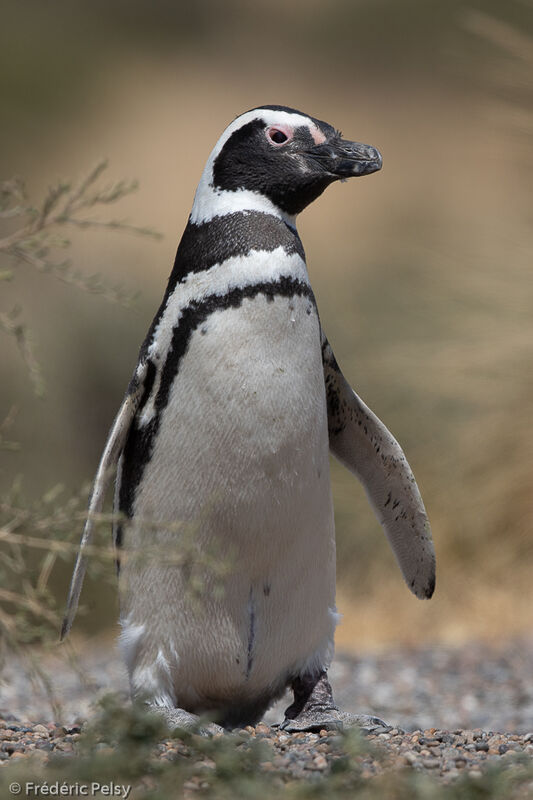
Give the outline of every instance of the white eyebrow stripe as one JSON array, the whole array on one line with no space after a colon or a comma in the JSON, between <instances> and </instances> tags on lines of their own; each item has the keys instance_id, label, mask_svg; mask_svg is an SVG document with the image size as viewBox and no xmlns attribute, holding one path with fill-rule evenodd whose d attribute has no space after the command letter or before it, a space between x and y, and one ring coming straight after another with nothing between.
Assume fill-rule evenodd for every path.
<instances>
[{"instance_id":1,"label":"white eyebrow stripe","mask_svg":"<svg viewBox=\"0 0 533 800\"><path fill-rule=\"evenodd\" d=\"M218 140L210 155L205 168L211 168L214 161L219 154L226 143L234 132L255 119L260 119L267 125L286 124L293 128L303 126L310 128L311 124L319 132L319 130L309 117L300 114L283 111L276 111L269 109L257 109L245 113L238 117L227 127Z\"/></svg>"}]
</instances>

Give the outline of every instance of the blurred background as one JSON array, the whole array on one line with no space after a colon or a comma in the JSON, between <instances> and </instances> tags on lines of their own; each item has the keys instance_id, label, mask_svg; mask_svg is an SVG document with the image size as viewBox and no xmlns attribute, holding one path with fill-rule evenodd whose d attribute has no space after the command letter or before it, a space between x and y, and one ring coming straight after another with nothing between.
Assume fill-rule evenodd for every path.
<instances>
[{"instance_id":1,"label":"blurred background","mask_svg":"<svg viewBox=\"0 0 533 800\"><path fill-rule=\"evenodd\" d=\"M533 138L533 3L529 0L314 0L198 1L189 5L170 0L4 1L0 36L1 180L21 175L35 200L60 179L79 178L103 156L110 158L109 180L137 177L141 189L104 213L158 229L161 240L113 232L69 231L74 266L141 295L133 308L109 302L18 264L13 281L0 283L2 311L20 304L46 381L46 396L37 398L13 338L1 337L0 421L15 407L18 412L8 436L21 444L18 452L0 452L0 488L7 493L14 483L29 505L61 483L63 499L76 494L93 476L111 423L136 361L138 349L160 301L205 160L223 129L239 113L262 104L286 104L334 124L348 137L377 146L385 157L382 173L333 187L298 220L323 324L346 377L402 443L419 482L433 528L438 560L437 589L432 602L417 602L404 585L384 537L355 478L333 463L338 542L340 647L357 649L424 640L453 642L521 633L530 629L533 555L533 323L532 232ZM77 622L79 632L116 628L115 594L112 580L89 579L83 595L88 613ZM65 598L72 561L55 565L52 584L58 600Z\"/></svg>"}]
</instances>

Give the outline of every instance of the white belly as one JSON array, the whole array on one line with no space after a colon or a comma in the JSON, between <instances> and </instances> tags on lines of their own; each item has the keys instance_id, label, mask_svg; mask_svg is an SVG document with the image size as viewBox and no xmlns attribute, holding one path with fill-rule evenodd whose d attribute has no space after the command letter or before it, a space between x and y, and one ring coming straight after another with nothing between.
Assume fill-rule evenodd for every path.
<instances>
[{"instance_id":1,"label":"white belly","mask_svg":"<svg viewBox=\"0 0 533 800\"><path fill-rule=\"evenodd\" d=\"M335 554L333 514L330 487L326 406L318 320L314 306L304 297L266 299L262 294L236 308L212 313L203 327L193 333L162 418L152 455L136 493L132 527L125 530L125 560L121 577L123 640L133 685L190 710L274 691L308 663L327 664L335 623Z\"/></svg>"}]
</instances>

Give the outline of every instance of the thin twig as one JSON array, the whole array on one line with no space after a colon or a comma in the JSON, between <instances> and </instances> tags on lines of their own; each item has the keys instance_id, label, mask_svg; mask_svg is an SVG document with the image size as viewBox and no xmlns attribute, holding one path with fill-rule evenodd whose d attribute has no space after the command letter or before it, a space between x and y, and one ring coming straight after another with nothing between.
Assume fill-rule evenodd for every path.
<instances>
[{"instance_id":1,"label":"thin twig","mask_svg":"<svg viewBox=\"0 0 533 800\"><path fill-rule=\"evenodd\" d=\"M102 187L97 187L98 182L108 165L107 160L101 159L77 185L62 181L49 189L40 205L35 207L27 203L24 184L18 177L0 184L0 219L22 218L18 229L0 238L0 252L10 259L16 266L21 263L28 264L39 271L87 292L103 296L108 301L131 307L138 293L128 293L120 285L111 286L98 275L86 275L82 272L74 269L70 261L57 262L49 256L52 249L69 246L69 241L58 238L56 231L70 225L80 229L104 229L158 238L162 235L148 226L138 226L125 220L114 219L106 221L78 215L79 211L91 209L99 205L108 206L137 190L139 184L134 180L124 180ZM40 395L44 394L44 381L34 350L30 333L26 325L5 312L0 312L0 330L15 338L32 380L36 393ZM4 270L0 275L1 280L13 278L13 270Z\"/></svg>"}]
</instances>

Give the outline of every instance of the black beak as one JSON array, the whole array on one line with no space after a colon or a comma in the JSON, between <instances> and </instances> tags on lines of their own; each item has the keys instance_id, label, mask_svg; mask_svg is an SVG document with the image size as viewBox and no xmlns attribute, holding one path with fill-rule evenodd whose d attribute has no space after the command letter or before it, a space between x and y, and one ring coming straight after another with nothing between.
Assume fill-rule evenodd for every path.
<instances>
[{"instance_id":1,"label":"black beak","mask_svg":"<svg viewBox=\"0 0 533 800\"><path fill-rule=\"evenodd\" d=\"M314 161L318 161L323 169L336 178L341 179L369 174L380 170L382 166L382 156L376 148L365 144L341 139L337 139L317 146L307 153Z\"/></svg>"}]
</instances>

